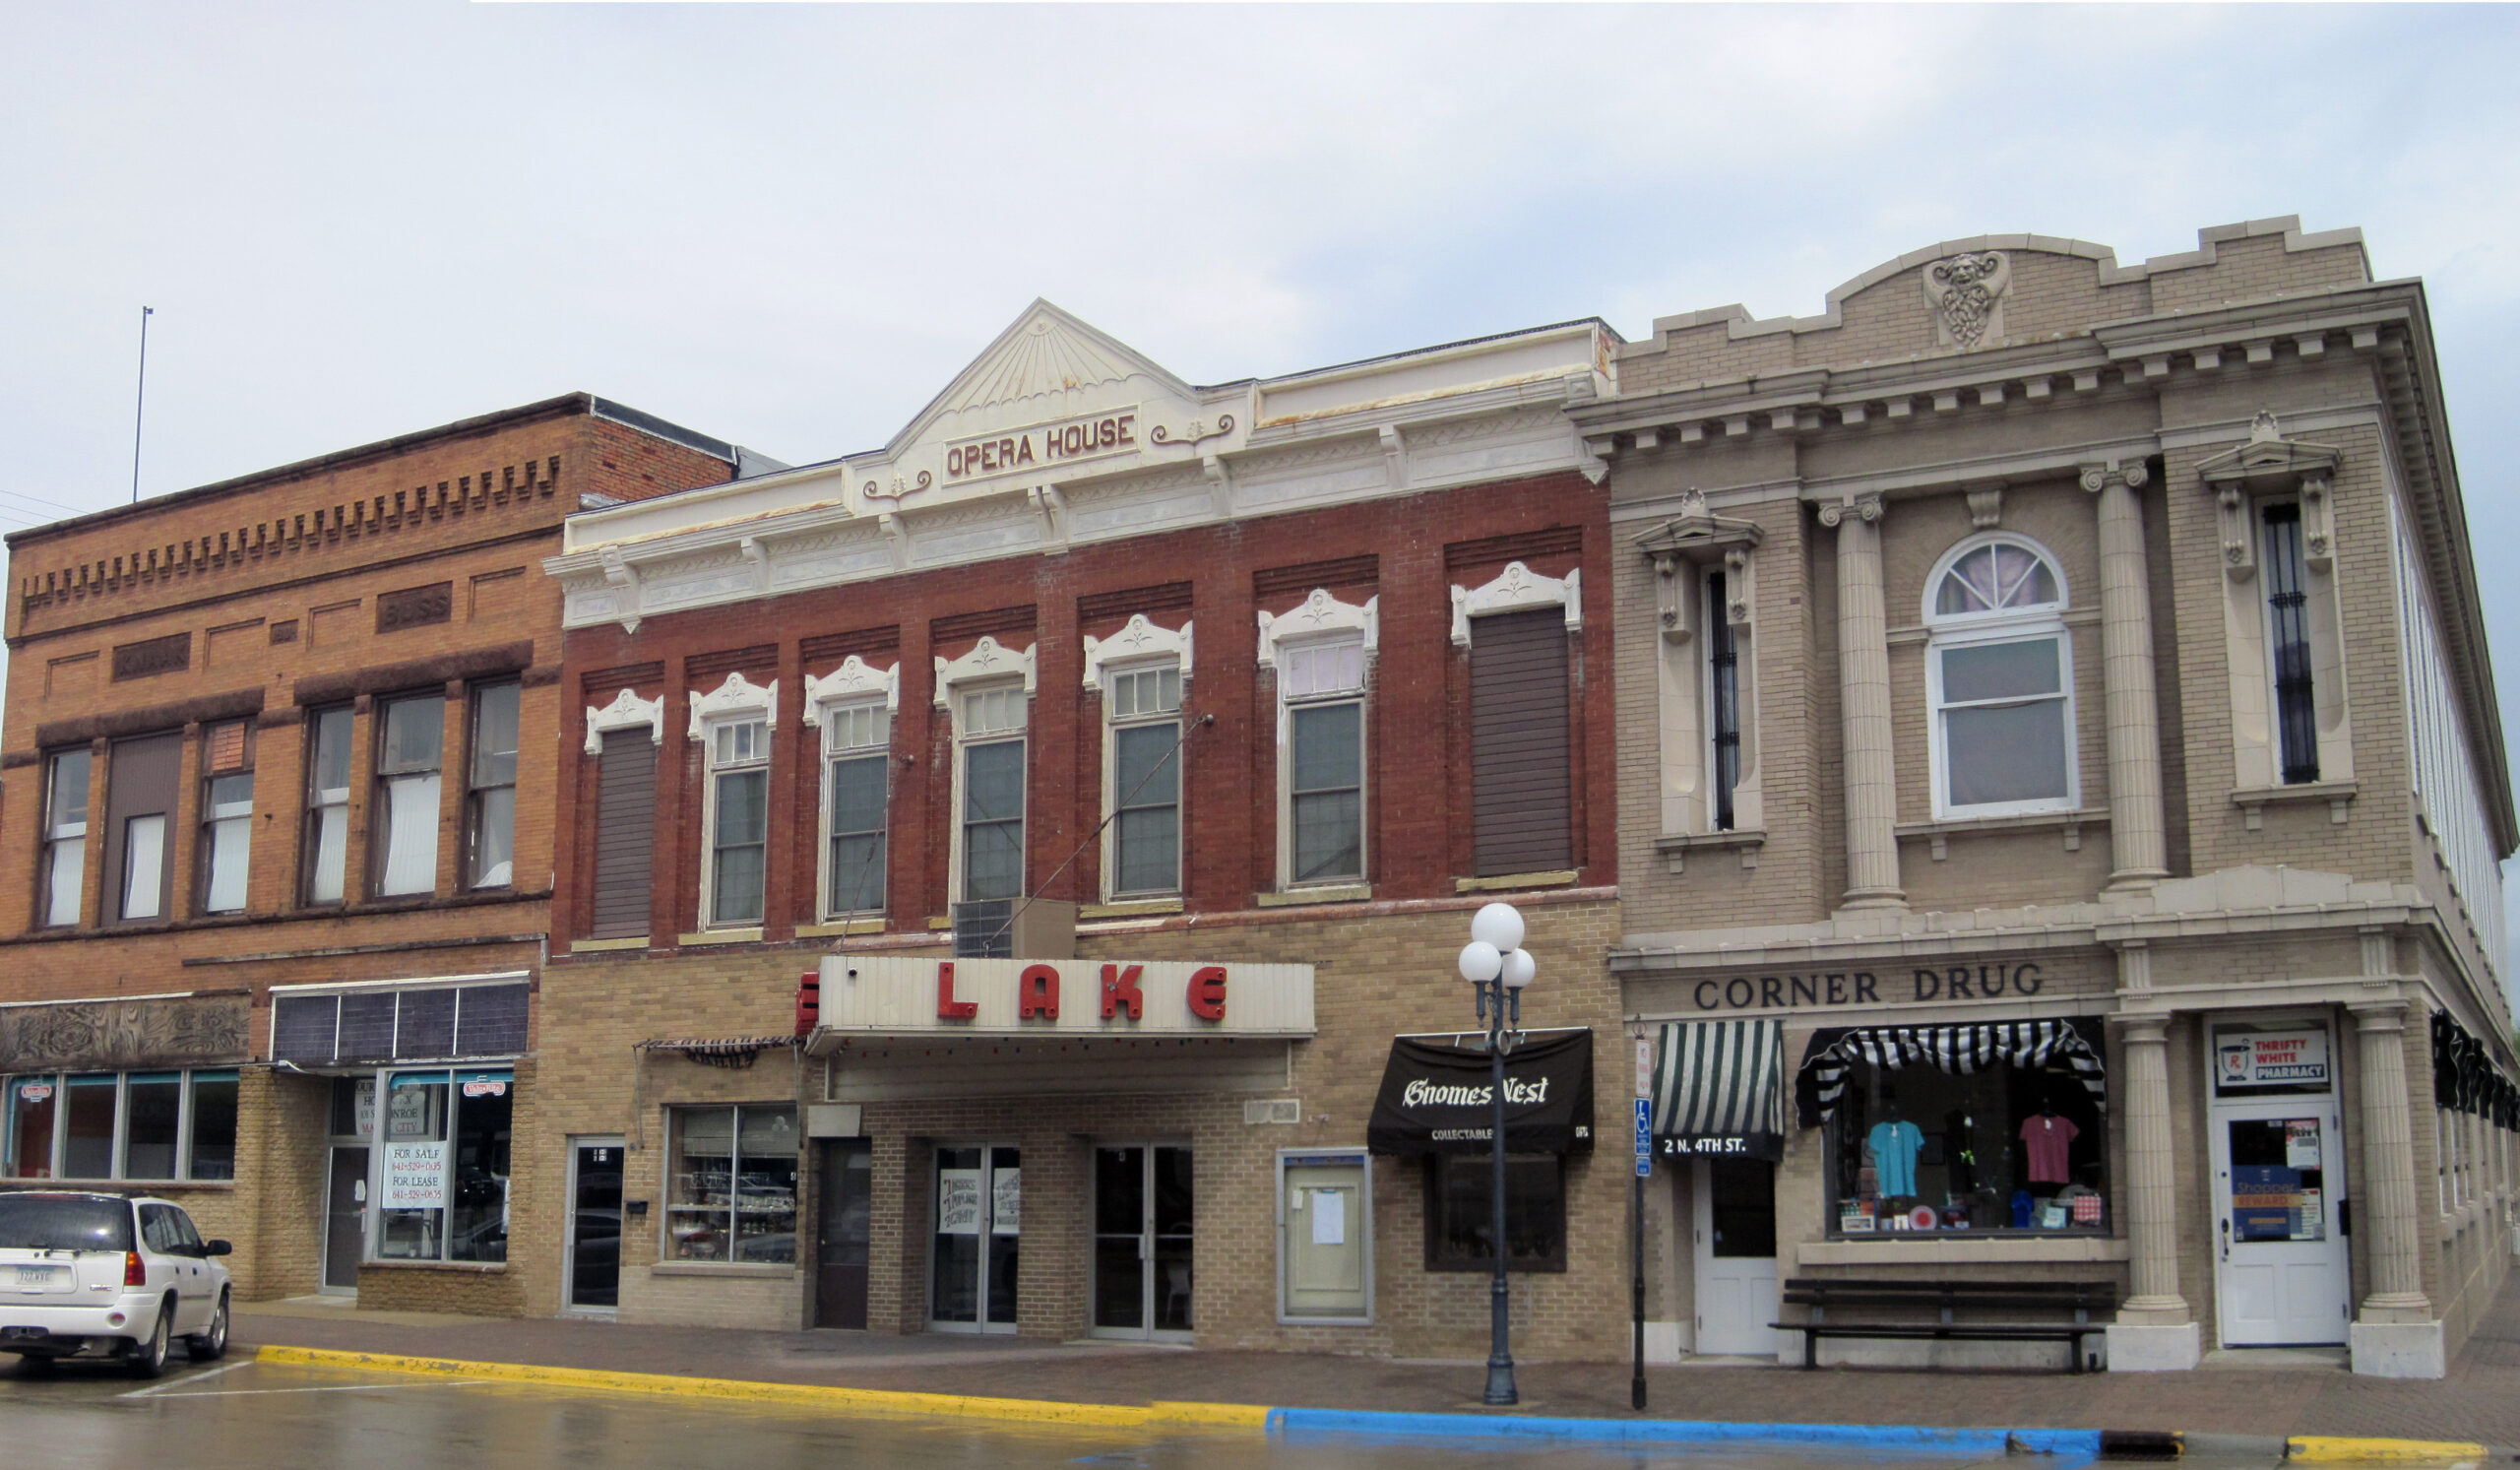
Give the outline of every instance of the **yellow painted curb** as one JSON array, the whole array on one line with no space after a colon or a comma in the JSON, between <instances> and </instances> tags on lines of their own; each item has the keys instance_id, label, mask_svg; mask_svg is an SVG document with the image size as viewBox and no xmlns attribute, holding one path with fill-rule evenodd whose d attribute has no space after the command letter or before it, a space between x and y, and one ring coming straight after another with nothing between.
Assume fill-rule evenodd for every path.
<instances>
[{"instance_id":1,"label":"yellow painted curb","mask_svg":"<svg viewBox=\"0 0 2520 1470\"><path fill-rule=\"evenodd\" d=\"M267 1345L257 1350L256 1362L495 1380L606 1391L673 1395L751 1403L778 1404L898 1416L940 1416L1084 1428L1180 1428L1236 1429L1265 1433L1268 1409L1263 1406L1162 1401L1142 1406L1092 1404L700 1377L443 1359Z\"/></svg>"},{"instance_id":2,"label":"yellow painted curb","mask_svg":"<svg viewBox=\"0 0 2520 1470\"><path fill-rule=\"evenodd\" d=\"M2472 1442L2338 1437L2296 1437L2287 1441L2287 1460L2408 1464L2481 1460L2488 1454L2487 1445Z\"/></svg>"}]
</instances>

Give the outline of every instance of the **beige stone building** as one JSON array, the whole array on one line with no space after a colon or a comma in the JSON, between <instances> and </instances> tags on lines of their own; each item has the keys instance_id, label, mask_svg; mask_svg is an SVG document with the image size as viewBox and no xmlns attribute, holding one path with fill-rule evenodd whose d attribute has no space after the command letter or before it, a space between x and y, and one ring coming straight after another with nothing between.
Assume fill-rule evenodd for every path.
<instances>
[{"instance_id":1,"label":"beige stone building","mask_svg":"<svg viewBox=\"0 0 2520 1470\"><path fill-rule=\"evenodd\" d=\"M1840 287L1818 316L1755 321L1736 306L1670 318L1619 352L1617 398L1569 410L1609 478L1615 531L1623 937L1612 958L1633 1026L1661 1040L1654 1342L1657 1354L1803 1352L1778 1281L2090 1282L2117 1299L2105 1355L2115 1370L2188 1368L2214 1350L2337 1343L2360 1373L2437 1377L2503 1278L2514 1244L2511 1054L2498 861L2515 847L2512 796L2423 285L2373 281L2359 231L2305 233L2289 218L2205 230L2195 251L2128 266L2093 244L2023 234L1943 243L1891 261ZM1821 1339L1821 1361L2056 1362L2056 1345Z\"/></svg>"}]
</instances>

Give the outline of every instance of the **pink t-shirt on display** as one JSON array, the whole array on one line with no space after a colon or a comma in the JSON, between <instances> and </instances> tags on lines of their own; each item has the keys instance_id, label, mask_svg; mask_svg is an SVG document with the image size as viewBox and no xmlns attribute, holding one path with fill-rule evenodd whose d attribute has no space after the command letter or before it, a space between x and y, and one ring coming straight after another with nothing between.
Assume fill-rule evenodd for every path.
<instances>
[{"instance_id":1,"label":"pink t-shirt on display","mask_svg":"<svg viewBox=\"0 0 2520 1470\"><path fill-rule=\"evenodd\" d=\"M2029 1178L2032 1182L2060 1183L2069 1182L2068 1146L2080 1130L2069 1119L2042 1113L2023 1123L2020 1135L2026 1147L2029 1164Z\"/></svg>"}]
</instances>

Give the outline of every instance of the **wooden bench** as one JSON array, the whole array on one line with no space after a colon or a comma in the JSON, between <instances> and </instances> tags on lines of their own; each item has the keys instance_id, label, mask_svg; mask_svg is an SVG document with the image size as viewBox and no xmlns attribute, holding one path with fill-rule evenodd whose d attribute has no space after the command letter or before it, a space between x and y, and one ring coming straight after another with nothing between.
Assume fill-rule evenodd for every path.
<instances>
[{"instance_id":1,"label":"wooden bench","mask_svg":"<svg viewBox=\"0 0 2520 1470\"><path fill-rule=\"evenodd\" d=\"M2084 1372L2083 1338L2106 1332L2106 1325L2089 1321L2093 1311L2113 1311L2116 1288L2111 1282L1875 1280L1789 1278L1781 1295L1783 1304L1809 1308L1808 1321L1771 1323L1773 1328L1804 1333L1804 1369L1816 1369L1816 1344L1823 1337L1904 1340L2054 1341L2068 1345L2070 1373ZM1955 1312L1964 1309L2010 1310L2041 1309L2073 1311L2072 1321L1956 1322ZM1932 1309L1937 1321L1831 1317L1829 1311L1885 1308Z\"/></svg>"}]
</instances>

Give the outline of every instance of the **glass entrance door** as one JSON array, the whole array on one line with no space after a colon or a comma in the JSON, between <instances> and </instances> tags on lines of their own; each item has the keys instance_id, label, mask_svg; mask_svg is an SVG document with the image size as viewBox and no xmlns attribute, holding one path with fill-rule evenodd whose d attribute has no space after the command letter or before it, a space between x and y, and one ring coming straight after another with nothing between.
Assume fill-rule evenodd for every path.
<instances>
[{"instance_id":1,"label":"glass entrance door","mask_svg":"<svg viewBox=\"0 0 2520 1470\"><path fill-rule=\"evenodd\" d=\"M871 1232L871 1139L862 1138L823 1139L818 1172L819 1186L815 1256L816 1327L863 1329L868 1325Z\"/></svg>"},{"instance_id":2,"label":"glass entrance door","mask_svg":"<svg viewBox=\"0 0 2520 1470\"><path fill-rule=\"evenodd\" d=\"M624 1145L619 1138L573 1139L568 1299L571 1310L599 1313L617 1310L621 1248Z\"/></svg>"},{"instance_id":3,"label":"glass entrance door","mask_svg":"<svg viewBox=\"0 0 2520 1470\"><path fill-rule=\"evenodd\" d=\"M323 1288L326 1293L356 1293L366 1237L369 1150L365 1147L336 1146L331 1150L326 1218Z\"/></svg>"},{"instance_id":4,"label":"glass entrance door","mask_svg":"<svg viewBox=\"0 0 2520 1470\"><path fill-rule=\"evenodd\" d=\"M1191 1336L1194 1230L1192 1150L1178 1145L1105 1145L1095 1150L1094 1328L1098 1335L1184 1340Z\"/></svg>"},{"instance_id":5,"label":"glass entrance door","mask_svg":"<svg viewBox=\"0 0 2520 1470\"><path fill-rule=\"evenodd\" d=\"M1021 1208L1020 1149L1005 1145L939 1146L935 1154L935 1222L932 1246L930 1326L933 1330L1012 1333L1016 1330Z\"/></svg>"}]
</instances>

